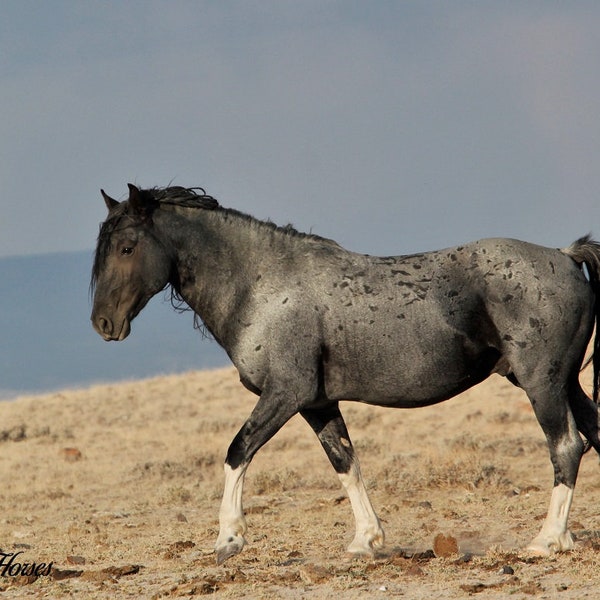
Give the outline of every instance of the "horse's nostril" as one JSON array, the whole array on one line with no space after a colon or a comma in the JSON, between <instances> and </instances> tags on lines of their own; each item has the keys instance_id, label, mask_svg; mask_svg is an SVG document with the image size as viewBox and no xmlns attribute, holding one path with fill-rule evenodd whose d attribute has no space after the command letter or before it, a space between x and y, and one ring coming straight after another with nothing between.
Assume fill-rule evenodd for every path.
<instances>
[{"instance_id":1,"label":"horse's nostril","mask_svg":"<svg viewBox=\"0 0 600 600\"><path fill-rule=\"evenodd\" d=\"M103 317L99 317L96 321L97 330L102 334L112 334L112 325L111 321Z\"/></svg>"}]
</instances>

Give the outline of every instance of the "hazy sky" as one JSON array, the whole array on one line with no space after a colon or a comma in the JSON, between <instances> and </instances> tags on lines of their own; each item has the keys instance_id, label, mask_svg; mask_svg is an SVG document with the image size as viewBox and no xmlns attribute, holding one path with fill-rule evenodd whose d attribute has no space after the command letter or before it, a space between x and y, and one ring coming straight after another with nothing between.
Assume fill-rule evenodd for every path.
<instances>
[{"instance_id":1,"label":"hazy sky","mask_svg":"<svg viewBox=\"0 0 600 600\"><path fill-rule=\"evenodd\" d=\"M91 249L105 211L99 188L119 199L130 181L144 186L167 185L203 186L224 205L333 238L353 250L377 254L403 253L445 246L486 236L516 237L560 247L589 231L600 233L600 3L536 1L284 1L117 1L4 0L1 4L0 35L0 256Z\"/></svg>"}]
</instances>

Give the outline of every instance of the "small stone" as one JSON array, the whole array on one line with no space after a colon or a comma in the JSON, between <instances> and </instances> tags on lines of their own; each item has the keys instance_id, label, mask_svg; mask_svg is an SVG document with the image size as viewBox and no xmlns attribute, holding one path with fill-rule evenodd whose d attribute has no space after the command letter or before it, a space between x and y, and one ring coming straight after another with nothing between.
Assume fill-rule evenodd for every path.
<instances>
[{"instance_id":1,"label":"small stone","mask_svg":"<svg viewBox=\"0 0 600 600\"><path fill-rule=\"evenodd\" d=\"M107 574L112 577L117 578L128 575L137 574L142 566L142 565L132 565L115 566L111 566L101 570L102 572Z\"/></svg>"},{"instance_id":2,"label":"small stone","mask_svg":"<svg viewBox=\"0 0 600 600\"><path fill-rule=\"evenodd\" d=\"M61 581L67 579L80 577L84 572L80 570L64 569L53 568L51 572L51 576L53 580L57 581Z\"/></svg>"},{"instance_id":3,"label":"small stone","mask_svg":"<svg viewBox=\"0 0 600 600\"><path fill-rule=\"evenodd\" d=\"M11 584L14 586L24 586L29 585L35 582L39 578L34 574L30 575L21 575L11 578Z\"/></svg>"},{"instance_id":4,"label":"small stone","mask_svg":"<svg viewBox=\"0 0 600 600\"><path fill-rule=\"evenodd\" d=\"M462 554L455 562L455 564L466 564L472 561L473 557L473 554L467 552L467 553Z\"/></svg>"},{"instance_id":5,"label":"small stone","mask_svg":"<svg viewBox=\"0 0 600 600\"><path fill-rule=\"evenodd\" d=\"M448 557L453 555L458 554L458 544L456 538L450 535L446 536L444 534L440 533L435 536L433 547L433 551L436 557Z\"/></svg>"},{"instance_id":6,"label":"small stone","mask_svg":"<svg viewBox=\"0 0 600 600\"><path fill-rule=\"evenodd\" d=\"M459 585L460 589L466 592L470 595L472 595L480 593L487 589L489 586L480 582L473 584L463 584Z\"/></svg>"},{"instance_id":7,"label":"small stone","mask_svg":"<svg viewBox=\"0 0 600 600\"><path fill-rule=\"evenodd\" d=\"M60 452L61 455L66 462L75 462L81 460L83 455L79 449L75 448L67 447L69 448L63 448Z\"/></svg>"},{"instance_id":8,"label":"small stone","mask_svg":"<svg viewBox=\"0 0 600 600\"><path fill-rule=\"evenodd\" d=\"M304 583L311 585L321 583L331 578L331 576L326 568L318 565L311 564L307 564L300 568L299 573L300 577Z\"/></svg>"},{"instance_id":9,"label":"small stone","mask_svg":"<svg viewBox=\"0 0 600 600\"><path fill-rule=\"evenodd\" d=\"M178 559L182 553L195 547L195 543L190 540L185 541L178 541L170 545L164 553L163 558L168 560L171 559Z\"/></svg>"}]
</instances>

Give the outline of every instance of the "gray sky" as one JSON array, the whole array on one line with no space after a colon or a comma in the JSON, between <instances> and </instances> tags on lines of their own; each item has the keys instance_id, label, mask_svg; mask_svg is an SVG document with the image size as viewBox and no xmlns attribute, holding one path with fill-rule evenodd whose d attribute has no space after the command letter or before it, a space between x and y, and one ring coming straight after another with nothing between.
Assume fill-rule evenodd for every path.
<instances>
[{"instance_id":1,"label":"gray sky","mask_svg":"<svg viewBox=\"0 0 600 600\"><path fill-rule=\"evenodd\" d=\"M105 211L98 188L120 198L129 181L145 186L166 185L203 186L226 206L333 238L351 249L376 254L395 254L442 247L486 236L516 237L560 247L589 231L600 233L600 2L350 1L117 1L4 0L1 4L0 37L0 256L91 249Z\"/></svg>"}]
</instances>

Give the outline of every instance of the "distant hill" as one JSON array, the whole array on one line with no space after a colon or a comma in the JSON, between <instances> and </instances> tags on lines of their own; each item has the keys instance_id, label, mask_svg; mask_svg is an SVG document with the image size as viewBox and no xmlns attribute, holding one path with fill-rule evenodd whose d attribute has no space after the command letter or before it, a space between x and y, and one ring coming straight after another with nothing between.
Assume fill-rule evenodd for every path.
<instances>
[{"instance_id":1,"label":"distant hill","mask_svg":"<svg viewBox=\"0 0 600 600\"><path fill-rule=\"evenodd\" d=\"M70 253L0 259L0 397L4 398L27 392L48 391L70 387L84 386L91 383L140 378L161 374L176 373L199 368L212 368L230 364L227 356L216 342L204 339L194 327L191 313L177 314L161 294L153 299L132 324L132 333L125 341L106 343L92 329L90 321L91 304L89 286L92 252Z\"/></svg>"}]
</instances>

